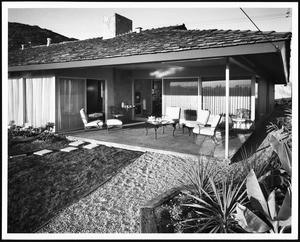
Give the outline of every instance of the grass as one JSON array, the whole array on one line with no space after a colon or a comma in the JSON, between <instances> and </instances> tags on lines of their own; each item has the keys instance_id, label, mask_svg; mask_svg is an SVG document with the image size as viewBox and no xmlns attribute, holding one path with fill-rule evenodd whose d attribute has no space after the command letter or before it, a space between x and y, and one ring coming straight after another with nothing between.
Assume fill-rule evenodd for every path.
<instances>
[{"instance_id":1,"label":"grass","mask_svg":"<svg viewBox=\"0 0 300 242\"><path fill-rule=\"evenodd\" d=\"M32 155L32 151L42 148L58 149L67 146L68 141L62 141L54 142L37 140L33 142L14 145L9 151L9 155L15 155L27 152L27 156L8 159L8 233L30 233L35 232L45 225L61 211L81 198L86 196L92 192L115 175L120 169L136 160L143 152L132 151L116 148L102 146L89 150L81 148L75 151L69 153L61 152L56 152L43 156Z\"/></svg>"}]
</instances>

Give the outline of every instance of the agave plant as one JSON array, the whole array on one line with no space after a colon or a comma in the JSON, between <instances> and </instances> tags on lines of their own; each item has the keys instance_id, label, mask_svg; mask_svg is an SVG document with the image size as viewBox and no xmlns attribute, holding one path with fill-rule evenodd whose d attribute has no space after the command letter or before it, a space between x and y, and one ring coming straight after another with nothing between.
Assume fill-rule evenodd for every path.
<instances>
[{"instance_id":1,"label":"agave plant","mask_svg":"<svg viewBox=\"0 0 300 242\"><path fill-rule=\"evenodd\" d=\"M179 180L179 181L184 188L188 190L192 193L197 195L197 196L201 197L203 192L202 193L203 188L204 190L208 189L209 185L210 185L209 180L209 178L217 179L217 175L218 177L220 175L216 167L214 162L209 162L209 160L205 160L204 156L200 156L198 160L197 165L193 166L186 164L186 167L183 168L184 173L188 179L189 183L187 186L186 181L187 180Z\"/></svg>"},{"instance_id":2,"label":"agave plant","mask_svg":"<svg viewBox=\"0 0 300 242\"><path fill-rule=\"evenodd\" d=\"M194 195L188 192L184 193L188 196L193 199L193 202L182 204L182 206L186 206L194 209L194 217L186 219L183 222L187 224L187 226L194 226L195 232L202 233L232 233L245 232L238 224L235 220L233 215L235 211L237 203L244 204L246 199L245 189L243 189L244 181L238 183L234 183L233 179L229 179L225 178L220 181L217 185L213 178L209 178L209 189L201 187L202 193L201 197Z\"/></svg>"}]
</instances>

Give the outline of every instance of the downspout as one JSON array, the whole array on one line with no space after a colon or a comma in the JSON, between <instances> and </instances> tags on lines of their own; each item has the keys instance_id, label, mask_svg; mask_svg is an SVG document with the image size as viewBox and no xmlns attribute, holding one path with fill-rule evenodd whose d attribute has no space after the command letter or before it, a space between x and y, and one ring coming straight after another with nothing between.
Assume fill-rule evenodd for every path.
<instances>
[{"instance_id":1,"label":"downspout","mask_svg":"<svg viewBox=\"0 0 300 242\"><path fill-rule=\"evenodd\" d=\"M226 87L226 91L225 95L226 97L226 101L225 106L226 104L225 119L225 159L228 159L229 149L229 70L230 72L229 65L229 59L230 58L226 57L226 68L225 73Z\"/></svg>"}]
</instances>

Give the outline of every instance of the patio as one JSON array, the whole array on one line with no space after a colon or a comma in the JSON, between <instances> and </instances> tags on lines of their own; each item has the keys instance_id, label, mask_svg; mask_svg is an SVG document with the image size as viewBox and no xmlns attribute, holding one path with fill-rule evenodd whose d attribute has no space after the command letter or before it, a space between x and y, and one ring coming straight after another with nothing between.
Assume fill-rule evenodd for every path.
<instances>
[{"instance_id":1,"label":"patio","mask_svg":"<svg viewBox=\"0 0 300 242\"><path fill-rule=\"evenodd\" d=\"M217 132L217 137L219 141L218 146L212 140L208 138L202 143L204 137L198 135L195 141L192 134L190 137L187 130L184 131L177 126L175 133L175 137L173 137L173 126L166 126L164 134L162 128L157 129L157 139L155 139L155 132L153 128L148 130L148 135L146 135L146 131L144 123L142 121L141 123L124 125L122 129L114 129L107 131L106 129L100 130L92 130L83 132L83 130L71 132L66 134L69 139L84 140L89 142L101 144L109 146L133 150L153 152L182 156L189 156L198 159L200 153L201 154L207 156L212 156L220 159L224 159L225 149L225 140L224 133ZM240 130L236 129L230 133L229 142L229 159L231 159L245 141L249 138L253 131L251 130Z\"/></svg>"}]
</instances>

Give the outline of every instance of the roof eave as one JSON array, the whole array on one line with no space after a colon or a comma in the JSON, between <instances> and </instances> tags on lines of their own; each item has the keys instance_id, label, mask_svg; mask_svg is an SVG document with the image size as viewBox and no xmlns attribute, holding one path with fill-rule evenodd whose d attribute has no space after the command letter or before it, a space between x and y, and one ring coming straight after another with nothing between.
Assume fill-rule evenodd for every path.
<instances>
[{"instance_id":1,"label":"roof eave","mask_svg":"<svg viewBox=\"0 0 300 242\"><path fill-rule=\"evenodd\" d=\"M180 51L175 51L160 53L138 55L115 57L93 60L89 60L59 63L37 64L17 66L8 66L8 72L23 71L47 70L56 69L78 68L87 67L93 67L97 66L102 67L130 64L137 64L144 63L168 61L189 60L197 59L202 58L209 58L222 57L252 54L257 54L277 52L272 43L266 42L268 43L250 44L213 48L199 49ZM276 46L280 49L285 45L285 41L276 42Z\"/></svg>"}]
</instances>

